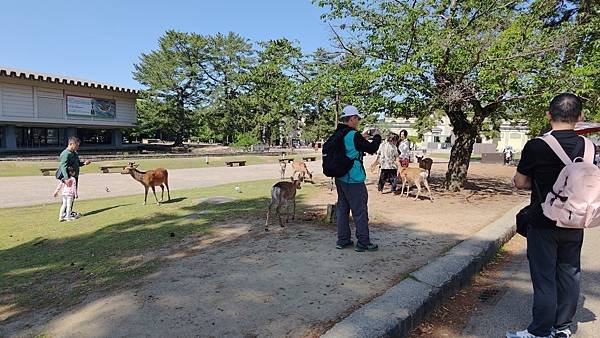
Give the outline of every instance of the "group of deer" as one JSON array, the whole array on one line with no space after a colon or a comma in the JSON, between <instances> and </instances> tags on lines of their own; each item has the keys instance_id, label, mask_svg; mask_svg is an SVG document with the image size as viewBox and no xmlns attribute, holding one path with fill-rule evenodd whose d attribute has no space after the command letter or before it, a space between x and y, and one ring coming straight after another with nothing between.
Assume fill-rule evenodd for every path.
<instances>
[{"instance_id":1,"label":"group of deer","mask_svg":"<svg viewBox=\"0 0 600 338\"><path fill-rule=\"evenodd\" d=\"M414 200L417 200L421 192L421 184L423 184L428 192L430 201L433 202L432 194L429 185L429 180L431 169L433 162L432 158L424 158L424 156L416 156L419 166L418 168L406 167L400 167L398 174L398 179L403 181L400 192L402 196L406 185L406 197L408 197L410 188L414 184L417 188L417 192ZM371 171L373 172L380 167L377 158L371 166Z\"/></svg>"}]
</instances>

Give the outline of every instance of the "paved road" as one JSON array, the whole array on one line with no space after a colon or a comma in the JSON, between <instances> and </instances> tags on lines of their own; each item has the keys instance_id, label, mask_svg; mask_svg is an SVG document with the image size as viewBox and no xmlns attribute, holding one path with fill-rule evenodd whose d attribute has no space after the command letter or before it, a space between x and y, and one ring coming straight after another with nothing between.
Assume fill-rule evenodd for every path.
<instances>
[{"instance_id":1,"label":"paved road","mask_svg":"<svg viewBox=\"0 0 600 338\"><path fill-rule=\"evenodd\" d=\"M499 287L505 286L509 289L494 306L483 306L471 317L468 325L464 331L464 337L504 337L506 330L520 330L526 328L531 318L532 288L529 273L528 263L526 257L526 248L525 243L520 249L517 257L508 267L504 269L498 283ZM574 327L575 337L580 338L591 338L600 336L600 322L595 319L600 315L600 261L597 256L597 251L600 246L600 231L596 229L586 230L582 256L582 290L576 315L574 319L575 323Z\"/></svg>"},{"instance_id":2,"label":"paved road","mask_svg":"<svg viewBox=\"0 0 600 338\"><path fill-rule=\"evenodd\" d=\"M186 189L212 186L229 183L266 179L274 179L279 178L279 164L264 164L241 167L218 167L191 169L181 169L169 170L169 181L171 190ZM57 203L56 199L52 197L52 193L56 187L58 181L52 176L25 176L21 177L0 177L0 185L4 191L12 193L0 194L0 208L14 207L47 203ZM80 176L80 189L79 193L80 199L90 199L138 194L143 194L144 189L141 184L132 179L129 175L122 175L118 173L112 174L85 174ZM310 170L316 173L320 172L321 161L307 163ZM291 176L292 170L291 165L288 165L286 173ZM149 202L154 198L149 196ZM107 187L110 192L105 191Z\"/></svg>"}]
</instances>

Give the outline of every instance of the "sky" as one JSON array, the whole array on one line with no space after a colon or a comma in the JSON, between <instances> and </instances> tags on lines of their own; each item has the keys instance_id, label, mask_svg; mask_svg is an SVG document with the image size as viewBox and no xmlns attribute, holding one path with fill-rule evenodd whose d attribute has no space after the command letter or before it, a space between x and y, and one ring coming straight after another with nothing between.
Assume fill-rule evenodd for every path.
<instances>
[{"instance_id":1,"label":"sky","mask_svg":"<svg viewBox=\"0 0 600 338\"><path fill-rule=\"evenodd\" d=\"M14 68L86 79L137 89L141 87L132 77L133 64L137 62L141 53L148 52L156 48L158 38L168 29L205 34L233 31L254 42L285 37L299 42L304 52L313 52L317 47L331 47L329 28L320 19L321 9L306 0L145 0L58 0L48 1L21 0L3 2L0 24L0 65Z\"/></svg>"}]
</instances>

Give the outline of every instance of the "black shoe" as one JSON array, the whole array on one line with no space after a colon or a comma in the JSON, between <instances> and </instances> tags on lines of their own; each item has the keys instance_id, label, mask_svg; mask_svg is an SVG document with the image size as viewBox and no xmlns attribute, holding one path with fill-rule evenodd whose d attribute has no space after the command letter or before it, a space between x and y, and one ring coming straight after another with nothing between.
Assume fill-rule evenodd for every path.
<instances>
[{"instance_id":1,"label":"black shoe","mask_svg":"<svg viewBox=\"0 0 600 338\"><path fill-rule=\"evenodd\" d=\"M336 249L343 249L349 246L351 246L355 243L351 240L350 241L345 243L346 244L336 244Z\"/></svg>"},{"instance_id":2,"label":"black shoe","mask_svg":"<svg viewBox=\"0 0 600 338\"><path fill-rule=\"evenodd\" d=\"M373 252L378 250L378 245L372 243L365 246L366 245L362 245L359 241L354 249L357 252L362 252L366 251Z\"/></svg>"}]
</instances>

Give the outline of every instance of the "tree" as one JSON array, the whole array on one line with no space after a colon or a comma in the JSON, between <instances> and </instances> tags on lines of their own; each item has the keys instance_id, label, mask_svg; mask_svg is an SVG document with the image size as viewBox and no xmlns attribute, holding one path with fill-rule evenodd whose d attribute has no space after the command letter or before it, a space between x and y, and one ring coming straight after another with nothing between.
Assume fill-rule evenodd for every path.
<instances>
[{"instance_id":1,"label":"tree","mask_svg":"<svg viewBox=\"0 0 600 338\"><path fill-rule=\"evenodd\" d=\"M154 121L160 123L159 128L174 136L175 145L181 145L196 127L195 108L203 98L202 94L205 85L206 79L200 68L201 60L206 43L205 39L197 35L169 30L160 38L158 49L147 54L142 54L138 63L134 65L135 69L133 73L134 79L147 88L140 92L140 96L145 102L143 107L142 114L149 114L158 118Z\"/></svg>"},{"instance_id":2,"label":"tree","mask_svg":"<svg viewBox=\"0 0 600 338\"><path fill-rule=\"evenodd\" d=\"M545 19L555 12L555 2L541 0L518 3L510 0L471 0L442 2L427 0L365 2L346 0L314 1L328 9L327 19L341 24L340 28L353 32L355 48L345 48L349 54L361 54L372 60L385 80L391 94L397 101L395 114L425 118L440 110L450 118L456 140L452 148L446 178L446 188L458 191L465 184L474 142L486 123L497 125L499 120L511 120L522 117L524 112L540 108L541 102L548 102L548 97L570 86L562 80L571 70L561 66L565 52L576 40L576 30L572 21L568 21L558 27L548 27Z\"/></svg>"}]
</instances>

